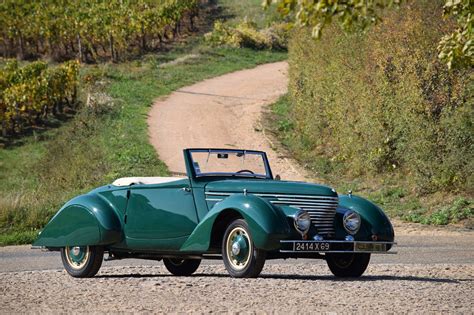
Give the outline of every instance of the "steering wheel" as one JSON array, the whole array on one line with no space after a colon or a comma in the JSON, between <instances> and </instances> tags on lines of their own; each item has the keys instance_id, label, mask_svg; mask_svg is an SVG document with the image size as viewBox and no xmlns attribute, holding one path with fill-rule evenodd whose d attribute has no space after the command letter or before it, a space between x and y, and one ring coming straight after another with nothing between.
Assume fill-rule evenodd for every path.
<instances>
[{"instance_id":1,"label":"steering wheel","mask_svg":"<svg viewBox=\"0 0 474 315\"><path fill-rule=\"evenodd\" d=\"M241 173L245 173L256 174L252 171L247 169L242 169L244 170L241 170L235 173L237 173L237 174Z\"/></svg>"}]
</instances>

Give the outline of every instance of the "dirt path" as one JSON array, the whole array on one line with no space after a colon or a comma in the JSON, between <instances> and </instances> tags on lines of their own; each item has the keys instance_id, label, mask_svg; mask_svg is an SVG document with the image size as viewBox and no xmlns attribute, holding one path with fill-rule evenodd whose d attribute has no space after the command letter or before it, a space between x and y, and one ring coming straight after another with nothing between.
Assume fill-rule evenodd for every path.
<instances>
[{"instance_id":1,"label":"dirt path","mask_svg":"<svg viewBox=\"0 0 474 315\"><path fill-rule=\"evenodd\" d=\"M266 136L260 122L263 107L274 102L287 91L287 70L288 66L286 61L258 66L252 69L239 71L203 81L193 85L178 90L165 99L157 101L150 111L148 120L150 140L160 156L172 172L185 172L182 152L183 148L198 147L239 148L267 151L274 174L280 174L283 179L292 180L302 180L306 179L306 172L297 165L274 150L270 141Z\"/></svg>"}]
</instances>

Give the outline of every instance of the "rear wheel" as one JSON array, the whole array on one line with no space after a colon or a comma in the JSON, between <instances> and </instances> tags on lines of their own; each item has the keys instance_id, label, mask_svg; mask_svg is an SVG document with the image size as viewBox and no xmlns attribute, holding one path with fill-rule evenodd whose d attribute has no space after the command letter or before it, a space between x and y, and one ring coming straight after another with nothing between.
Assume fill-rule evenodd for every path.
<instances>
[{"instance_id":1,"label":"rear wheel","mask_svg":"<svg viewBox=\"0 0 474 315\"><path fill-rule=\"evenodd\" d=\"M188 276L193 274L198 268L201 262L201 259L190 259L170 258L164 258L163 260L164 264L168 271L174 275L179 276Z\"/></svg>"},{"instance_id":2,"label":"rear wheel","mask_svg":"<svg viewBox=\"0 0 474 315\"><path fill-rule=\"evenodd\" d=\"M245 278L253 278L258 277L265 263L266 253L265 251L255 248L252 237L250 233L248 225L245 220L239 219L232 222L228 227L224 234L222 245L222 255L225 266L228 272L232 277Z\"/></svg>"},{"instance_id":3,"label":"rear wheel","mask_svg":"<svg viewBox=\"0 0 474 315\"><path fill-rule=\"evenodd\" d=\"M370 254L366 253L353 254L345 253L340 254L326 254L326 260L329 268L333 274L337 277L360 277L365 271L369 263L370 259Z\"/></svg>"},{"instance_id":4,"label":"rear wheel","mask_svg":"<svg viewBox=\"0 0 474 315\"><path fill-rule=\"evenodd\" d=\"M104 251L102 247L98 246L67 246L61 249L61 256L63 264L65 269L71 276L81 278L92 277L97 273L101 266L103 258Z\"/></svg>"}]
</instances>

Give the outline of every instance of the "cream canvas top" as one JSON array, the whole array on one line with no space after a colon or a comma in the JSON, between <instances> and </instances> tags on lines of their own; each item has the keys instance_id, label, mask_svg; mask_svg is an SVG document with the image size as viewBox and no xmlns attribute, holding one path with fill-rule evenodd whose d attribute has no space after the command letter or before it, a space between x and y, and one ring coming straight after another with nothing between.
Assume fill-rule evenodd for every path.
<instances>
[{"instance_id":1,"label":"cream canvas top","mask_svg":"<svg viewBox=\"0 0 474 315\"><path fill-rule=\"evenodd\" d=\"M128 186L134 184L159 184L168 183L181 180L185 178L181 177L126 177L124 178L120 178L116 180L112 183L112 185L117 186Z\"/></svg>"}]
</instances>

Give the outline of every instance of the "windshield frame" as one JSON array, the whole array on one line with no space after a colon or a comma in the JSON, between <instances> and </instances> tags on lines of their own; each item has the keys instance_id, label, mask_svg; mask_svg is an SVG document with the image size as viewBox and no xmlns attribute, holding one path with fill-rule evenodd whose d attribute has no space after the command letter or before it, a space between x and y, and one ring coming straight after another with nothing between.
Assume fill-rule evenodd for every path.
<instances>
[{"instance_id":1,"label":"windshield frame","mask_svg":"<svg viewBox=\"0 0 474 315\"><path fill-rule=\"evenodd\" d=\"M190 165L192 168L193 174L195 178L212 177L229 177L233 178L237 177L244 178L273 179L273 175L270 167L266 153L263 151L250 150L238 149L222 149L208 148L210 149L202 148L194 148L192 149L187 149L188 153L189 153ZM231 172L227 173L222 172L212 173L198 173L194 165L193 154L194 152L215 154L220 153L236 153L249 154L260 155L263 159L266 175L260 174L236 173Z\"/></svg>"}]
</instances>

